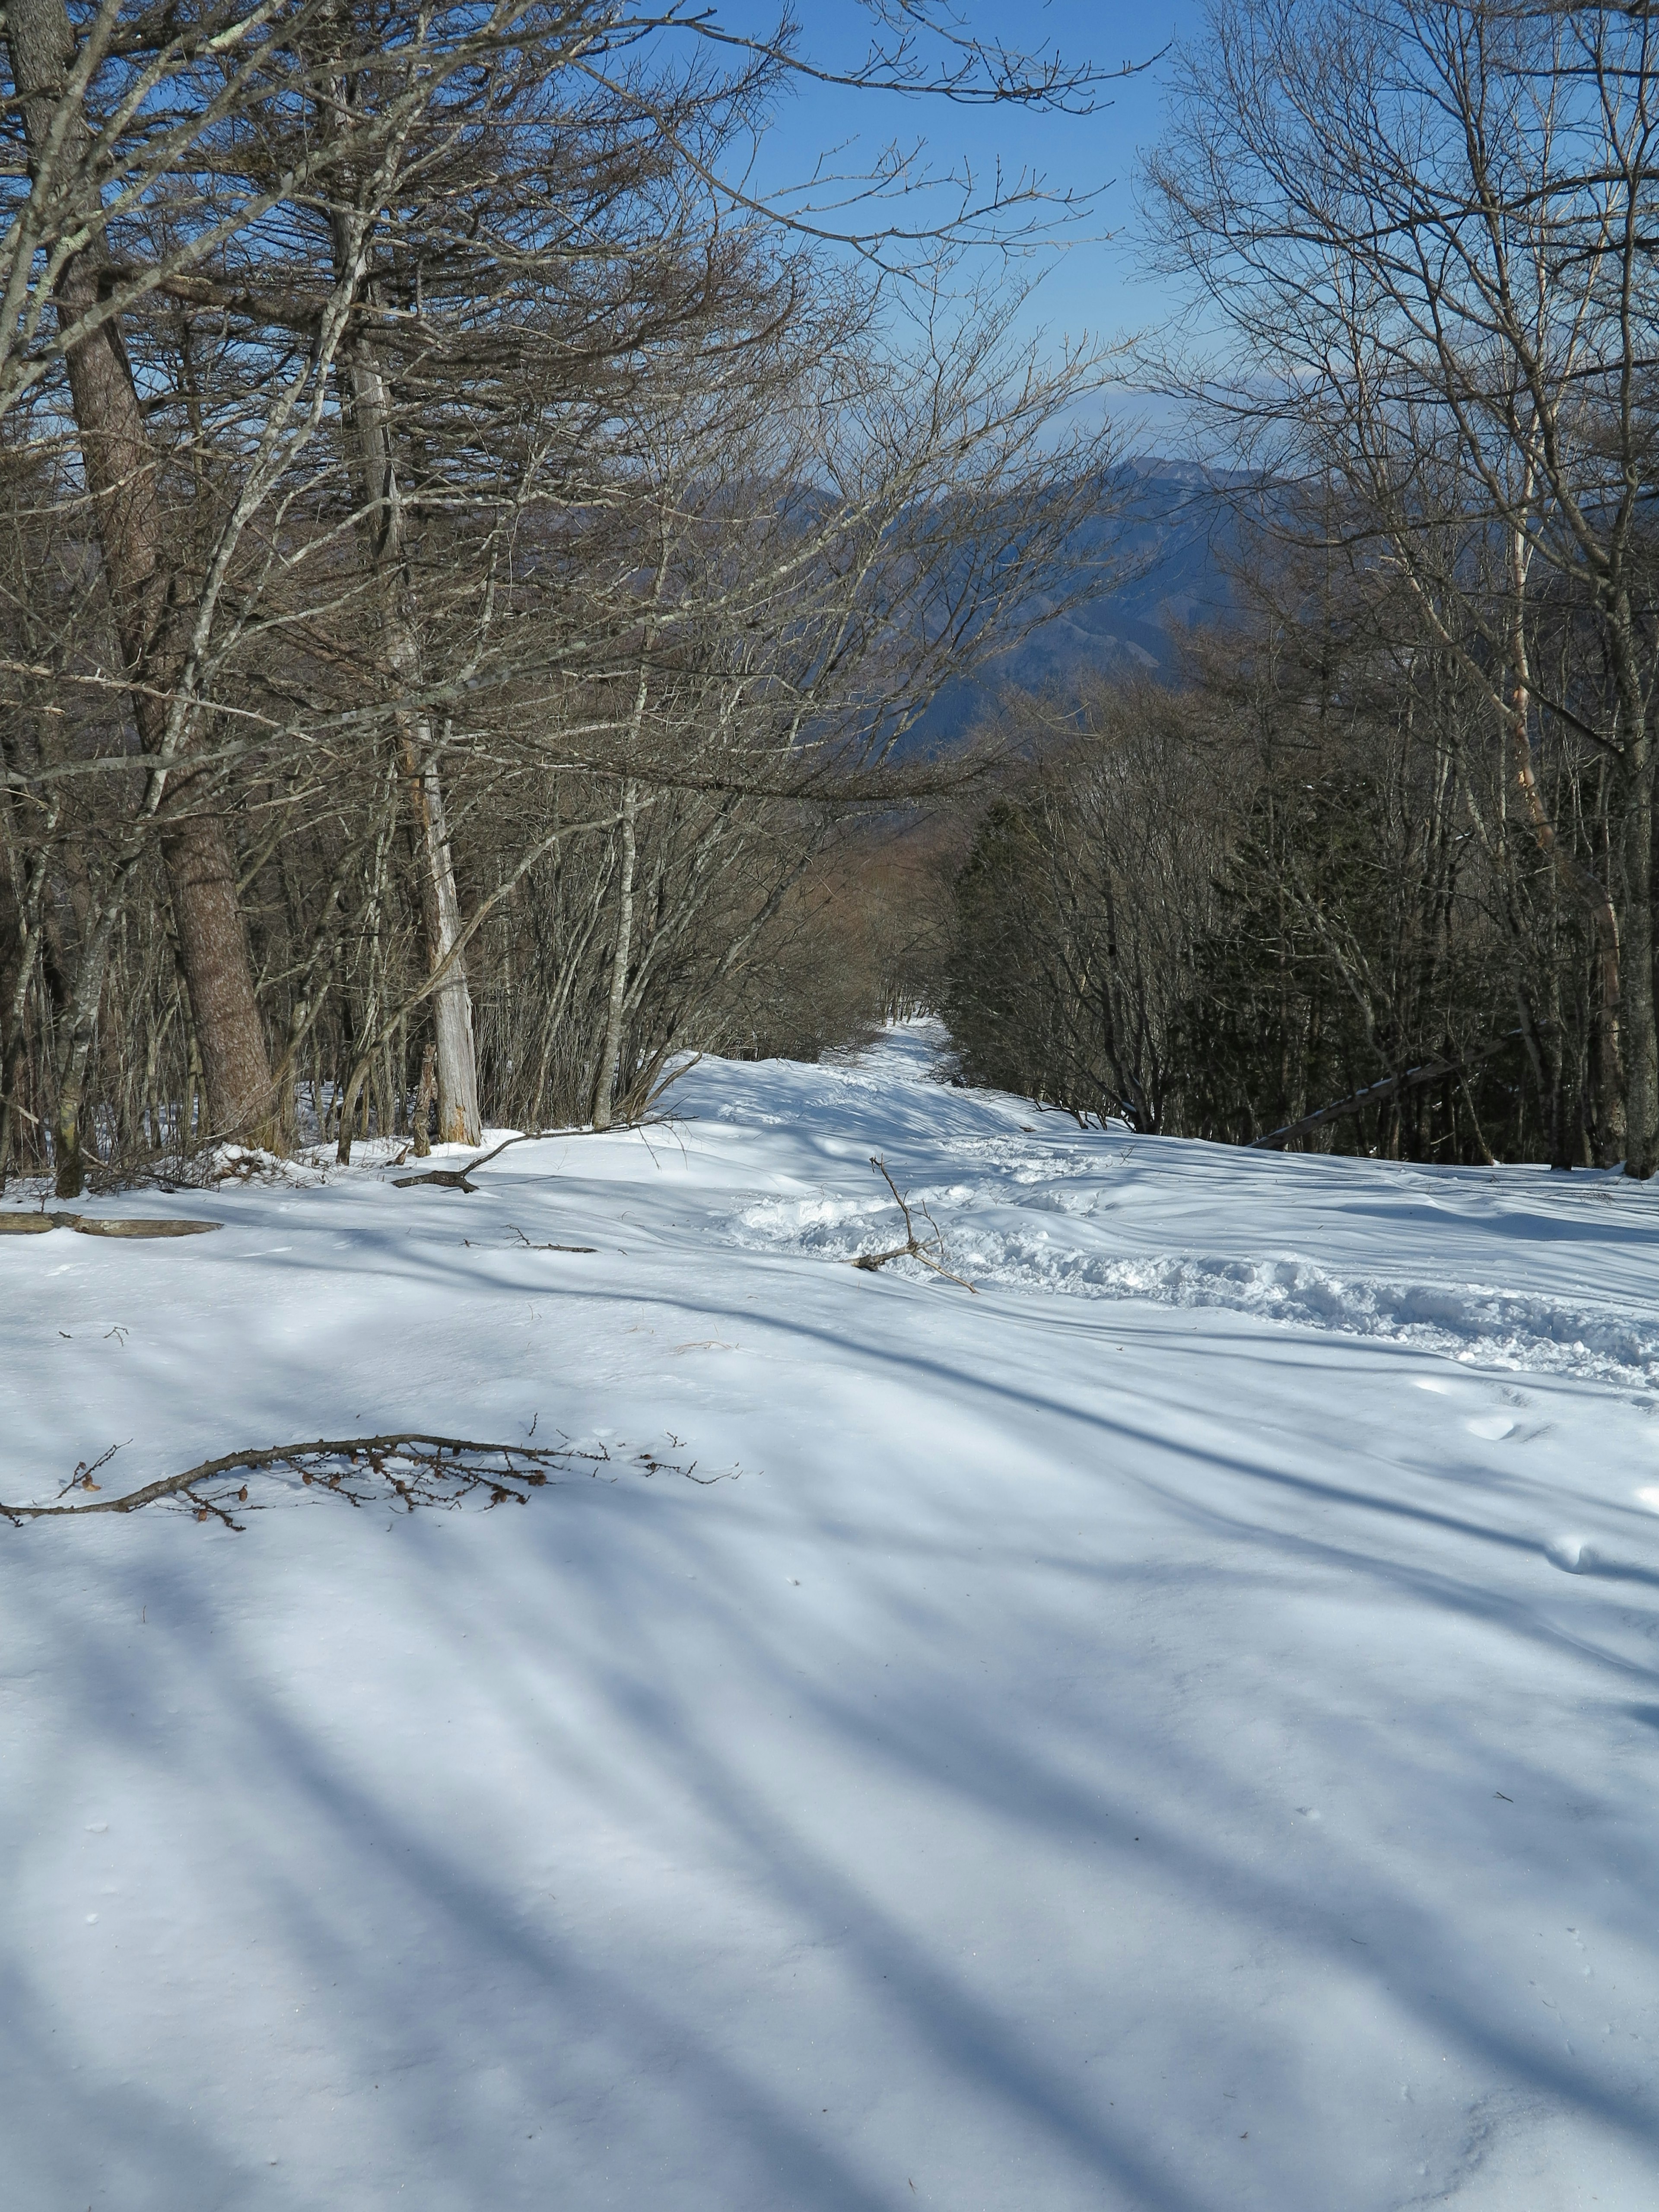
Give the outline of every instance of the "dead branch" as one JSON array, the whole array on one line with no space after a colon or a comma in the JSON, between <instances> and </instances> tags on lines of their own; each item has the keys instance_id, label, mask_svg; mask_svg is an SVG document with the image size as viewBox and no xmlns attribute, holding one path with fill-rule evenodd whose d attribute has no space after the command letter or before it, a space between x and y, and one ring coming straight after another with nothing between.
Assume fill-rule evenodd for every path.
<instances>
[{"instance_id":1,"label":"dead branch","mask_svg":"<svg viewBox=\"0 0 1659 2212\"><path fill-rule=\"evenodd\" d=\"M477 1187L467 1179L513 1146L526 1142L579 1137L586 1134L617 1134L616 1129L600 1129L589 1125L523 1133L511 1137L459 1170L435 1169L414 1176L392 1178L394 1188L407 1188L420 1184L432 1184L474 1194ZM653 1126L659 1116L627 1126L638 1128ZM592 1248L549 1248L544 1249L587 1249Z\"/></svg>"},{"instance_id":2,"label":"dead branch","mask_svg":"<svg viewBox=\"0 0 1659 2212\"><path fill-rule=\"evenodd\" d=\"M1436 1057L1419 1066L1365 1087L1276 1130L1251 1140L1249 1149L1280 1149L1300 1135L1331 1121L1355 1115L1418 1086L1453 1075L1461 1079L1466 1071L1502 1051L1521 1031L1512 1030L1492 1042L1461 1055Z\"/></svg>"},{"instance_id":3,"label":"dead branch","mask_svg":"<svg viewBox=\"0 0 1659 2212\"><path fill-rule=\"evenodd\" d=\"M530 1491L583 1468L591 1475L615 1464L606 1447L508 1445L416 1432L396 1432L386 1435L240 1449L151 1483L123 1496L74 1504L0 1504L0 1514L16 1527L29 1520L105 1513L128 1514L153 1504L183 1499L198 1521L216 1518L239 1533L243 1526L231 1509L248 1505L250 1475L284 1473L359 1508L377 1504L410 1512L422 1506L456 1507L475 1494L484 1493L486 1510L512 1500L526 1504ZM686 1465L642 1450L630 1462L647 1476L671 1471L704 1486L725 1477L699 1477L695 1461ZM118 1448L112 1447L96 1461L81 1463L57 1496L100 1489L93 1478Z\"/></svg>"},{"instance_id":4,"label":"dead branch","mask_svg":"<svg viewBox=\"0 0 1659 2212\"><path fill-rule=\"evenodd\" d=\"M873 1273L891 1260L906 1256L914 1257L931 1271L977 1295L975 1286L943 1265L945 1251L942 1233L924 1205L920 1209L933 1234L928 1239L917 1237L910 1206L896 1187L882 1158L872 1155L869 1164L881 1174L902 1212L907 1232L905 1243L878 1253L855 1255L848 1263L857 1268Z\"/></svg>"},{"instance_id":5,"label":"dead branch","mask_svg":"<svg viewBox=\"0 0 1659 2212\"><path fill-rule=\"evenodd\" d=\"M513 1235L518 1238L523 1249L590 1255L597 1252L598 1248L549 1243L538 1243L532 1242L523 1231L512 1224L508 1224Z\"/></svg>"}]
</instances>

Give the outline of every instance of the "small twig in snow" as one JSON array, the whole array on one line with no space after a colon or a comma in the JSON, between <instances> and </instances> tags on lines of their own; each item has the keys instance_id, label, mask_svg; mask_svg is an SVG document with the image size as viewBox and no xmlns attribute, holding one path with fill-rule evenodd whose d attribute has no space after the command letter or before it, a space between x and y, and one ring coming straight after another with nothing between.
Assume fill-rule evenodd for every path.
<instances>
[{"instance_id":1,"label":"small twig in snow","mask_svg":"<svg viewBox=\"0 0 1659 2212\"><path fill-rule=\"evenodd\" d=\"M514 1224L508 1224L513 1234L519 1238L521 1245L526 1249L587 1254L595 1253L599 1248L585 1247L550 1243L540 1244L533 1243L523 1231Z\"/></svg>"},{"instance_id":2,"label":"small twig in snow","mask_svg":"<svg viewBox=\"0 0 1659 2212\"><path fill-rule=\"evenodd\" d=\"M102 1487L92 1480L93 1475L105 1466L123 1446L112 1444L96 1460L89 1463L82 1462L78 1464L74 1474L56 1495L61 1499L70 1489L80 1488L92 1492L99 1491Z\"/></svg>"},{"instance_id":3,"label":"small twig in snow","mask_svg":"<svg viewBox=\"0 0 1659 2212\"><path fill-rule=\"evenodd\" d=\"M897 1188L881 1158L872 1156L870 1164L881 1174L902 1212L907 1233L905 1243L878 1253L854 1255L848 1263L857 1268L872 1273L894 1258L913 1256L931 1271L976 1295L975 1286L943 1265L945 1251L943 1236L924 1204L920 1209L933 1234L928 1240L917 1237L910 1206Z\"/></svg>"}]
</instances>

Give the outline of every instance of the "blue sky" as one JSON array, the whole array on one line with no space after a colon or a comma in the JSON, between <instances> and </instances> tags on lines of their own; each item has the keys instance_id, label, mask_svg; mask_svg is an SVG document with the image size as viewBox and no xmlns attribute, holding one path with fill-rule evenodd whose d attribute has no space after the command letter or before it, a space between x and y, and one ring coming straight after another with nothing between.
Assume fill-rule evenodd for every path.
<instances>
[{"instance_id":1,"label":"blue sky","mask_svg":"<svg viewBox=\"0 0 1659 2212\"><path fill-rule=\"evenodd\" d=\"M820 155L847 172L868 167L890 142L925 140L927 161L940 173L968 163L978 177L988 176L1000 159L1005 173L1036 172L1054 191L1100 192L1093 210L1060 250L1043 249L1032 260L1047 272L1027 324L1053 334L1110 336L1157 323L1169 305L1165 289L1137 278L1134 258L1134 182L1139 153L1160 134L1164 67L1153 66L1103 90L1110 105L1091 117L1067 117L1008 106L973 107L939 100L840 89L799 80L757 155L755 182L768 193L808 177ZM1201 0L957 0L958 13L975 35L1026 50L1046 47L1068 62L1087 60L1107 69L1149 61L1172 39L1198 27ZM854 64L867 48L871 17L857 0L795 0L804 56L838 70ZM765 0L720 0L710 11L731 30L760 33L775 24L778 9Z\"/></svg>"}]
</instances>

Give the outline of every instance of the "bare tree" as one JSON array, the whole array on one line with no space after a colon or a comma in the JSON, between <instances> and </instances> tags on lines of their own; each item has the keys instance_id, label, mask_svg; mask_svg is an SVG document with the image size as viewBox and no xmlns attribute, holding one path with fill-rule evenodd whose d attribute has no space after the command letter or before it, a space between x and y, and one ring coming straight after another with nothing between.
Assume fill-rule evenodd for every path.
<instances>
[{"instance_id":1,"label":"bare tree","mask_svg":"<svg viewBox=\"0 0 1659 2212\"><path fill-rule=\"evenodd\" d=\"M1657 636L1649 593L1656 302L1651 260L1658 157L1659 27L1645 10L1522 9L1498 3L1302 5L1302 0L1224 0L1178 64L1175 125L1149 181L1168 256L1235 344L1231 357L1200 368L1164 364L1273 479L1341 486L1337 537L1391 571L1413 594L1423 637L1481 688L1509 746L1512 795L1540 850L1587 915L1597 943L1601 1068L1622 1086L1626 1172L1646 1177L1659 1165L1659 1054L1653 1000L1653 745L1650 707ZM1544 724L1584 740L1605 757L1613 789L1613 844L1599 862L1576 849L1548 811L1533 750ZM1565 600L1580 609L1595 657L1541 658L1531 645L1540 604Z\"/></svg>"},{"instance_id":2,"label":"bare tree","mask_svg":"<svg viewBox=\"0 0 1659 2212\"><path fill-rule=\"evenodd\" d=\"M284 0L198 13L28 0L6 14L9 127L27 173L1 184L9 319L0 352L0 417L31 484L31 553L8 574L16 629L5 734L4 1097L0 1154L50 1115L59 1184L78 1189L94 1148L284 1133L302 1081L313 1113L331 1086L344 1144L373 1091L382 1130L407 1115L407 1054L432 1030L442 1133L470 1136L480 1123L471 967L545 866L577 877L604 987L553 990L604 1013L581 1042L588 1112L636 1103L678 1044L714 1031L833 806L892 794L880 764L948 670L1008 642L1046 588L1065 589L1075 523L1102 503L1102 441L1053 440L1055 422L1098 373L1086 351L1048 370L1010 348L1008 301L948 301L940 244L1009 240L1057 212L1038 179L962 180L952 207L913 214L917 164L897 155L852 187L752 202L728 153L805 58L795 33L730 35L714 15L565 0L448 9ZM924 2L876 15L876 41L848 85L1087 107L1102 77L994 49Z\"/></svg>"},{"instance_id":3,"label":"bare tree","mask_svg":"<svg viewBox=\"0 0 1659 2212\"><path fill-rule=\"evenodd\" d=\"M975 1079L1026 1091L1080 1115L1120 1115L1148 1134L1181 1125L1181 1096L1190 1087L1182 1019L1195 989L1195 950L1217 911L1216 880L1244 808L1251 781L1237 745L1197 704L1150 684L1115 688L1096 679L1069 702L1012 695L1004 701L995 728L1019 766L982 823L957 883L957 919L945 1004L966 1066Z\"/></svg>"}]
</instances>

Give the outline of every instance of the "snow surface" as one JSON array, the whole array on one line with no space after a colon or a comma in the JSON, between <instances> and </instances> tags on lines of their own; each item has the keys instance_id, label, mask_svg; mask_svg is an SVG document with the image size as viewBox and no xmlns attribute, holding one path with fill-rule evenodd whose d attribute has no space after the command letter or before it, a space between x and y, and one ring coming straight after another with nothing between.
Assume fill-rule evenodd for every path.
<instances>
[{"instance_id":1,"label":"snow surface","mask_svg":"<svg viewBox=\"0 0 1659 2212\"><path fill-rule=\"evenodd\" d=\"M103 1483L128 1487L236 1447L402 1428L608 1444L613 1464L497 1510L375 1515L274 1484L243 1535L173 1513L0 1528L0 2198L20 2212L638 2207L638 2212L1352 2212L1448 2203L1473 2212L1658 2203L1659 1192L1607 1177L1279 1158L1097 1132L927 1079L934 1033L915 1024L845 1067L700 1063L672 1093L675 1126L520 1146L482 1172L478 1194L391 1187L380 1147L357 1164L95 1208L220 1218L220 1234L159 1244L52 1234L0 1239L0 1497L44 1497L113 1443ZM931 1212L975 1297L904 1261L872 1275L838 1262L896 1240L873 1152Z\"/></svg>"}]
</instances>

